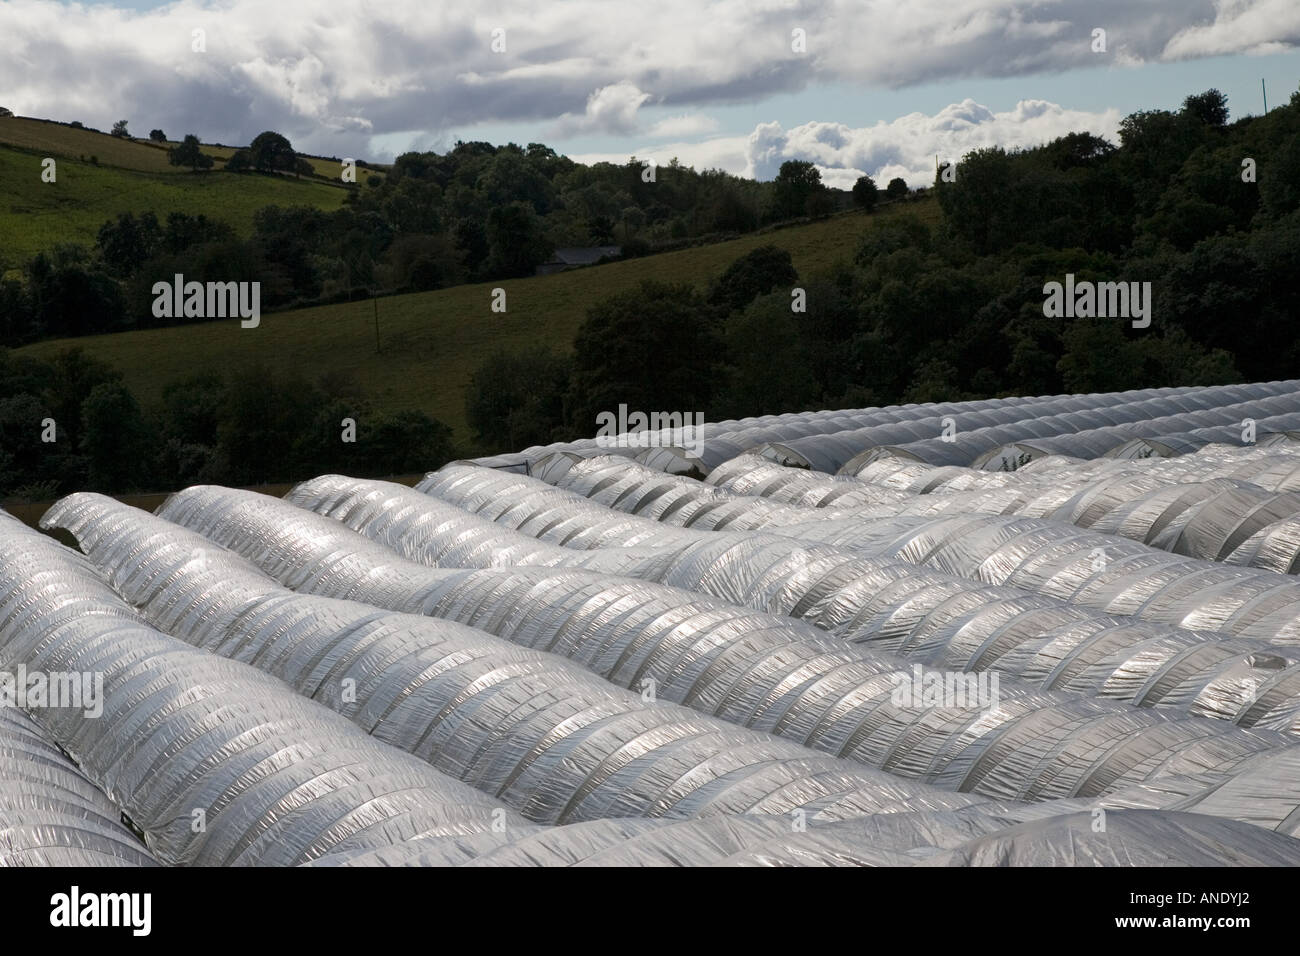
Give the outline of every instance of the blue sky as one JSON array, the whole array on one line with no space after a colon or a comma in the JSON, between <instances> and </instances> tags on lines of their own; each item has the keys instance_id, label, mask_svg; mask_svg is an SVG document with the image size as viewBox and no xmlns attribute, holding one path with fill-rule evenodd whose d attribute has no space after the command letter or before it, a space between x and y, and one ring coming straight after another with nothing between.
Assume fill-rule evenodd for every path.
<instances>
[{"instance_id":1,"label":"blue sky","mask_svg":"<svg viewBox=\"0 0 1300 956\"><path fill-rule=\"evenodd\" d=\"M896 90L854 87L843 84L819 85L794 93L774 95L755 102L714 107L708 111L719 123L718 133L746 134L758 124L775 120L787 128L812 120L840 122L860 127L913 112L932 114L955 101L969 97L995 110L1007 110L1024 98L1044 99L1081 110L1100 112L1114 106L1124 115L1142 109L1177 109L1186 95L1213 87L1227 95L1234 118L1263 112L1261 79L1267 84L1270 108L1288 100L1290 93L1300 89L1300 50L1264 56L1221 56L1192 61L1146 64L1138 66L1084 69L1029 77L977 78L933 82ZM547 124L487 123L466 125L449 132L451 139L477 139L495 142L561 141L560 137L546 137ZM564 148L578 152L615 152L626 148L626 136L620 135L584 135L562 138ZM651 122L677 113L672 107L650 106L641 111ZM396 134L391 142L400 149L406 145L405 134Z\"/></svg>"},{"instance_id":2,"label":"blue sky","mask_svg":"<svg viewBox=\"0 0 1300 956\"><path fill-rule=\"evenodd\" d=\"M1300 3L1295 0L801 0L552 0L460 0L234 0L157 3L140 0L0 0L0 103L22 114L80 121L101 128L128 117L134 129L197 133L206 141L246 142L263 129L277 129L307 152L385 160L411 148L442 149L459 139L546 143L582 161L645 156L766 178L788 157L813 160L831 184L846 185L860 174L926 180L936 155L953 156L984 145L1026 146L1082 129L1113 137L1121 117L1137 109L1176 108L1186 94L1215 86L1227 94L1235 116L1261 112L1260 78L1267 79L1271 104L1284 103L1300 82ZM1091 50L1092 30L1107 30L1108 50ZM489 49L493 29L505 30L506 50ZM805 32L805 50L792 50L792 27ZM204 29L205 49L191 50L193 29Z\"/></svg>"}]
</instances>

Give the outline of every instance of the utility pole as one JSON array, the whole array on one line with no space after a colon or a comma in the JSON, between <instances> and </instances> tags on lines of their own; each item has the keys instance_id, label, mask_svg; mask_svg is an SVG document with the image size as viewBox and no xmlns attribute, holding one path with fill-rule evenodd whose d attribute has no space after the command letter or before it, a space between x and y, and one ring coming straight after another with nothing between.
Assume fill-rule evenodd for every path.
<instances>
[{"instance_id":1,"label":"utility pole","mask_svg":"<svg viewBox=\"0 0 1300 956\"><path fill-rule=\"evenodd\" d=\"M1267 100L1266 83L1264 78L1261 78L1261 85L1263 92L1264 112L1266 115L1268 111Z\"/></svg>"}]
</instances>

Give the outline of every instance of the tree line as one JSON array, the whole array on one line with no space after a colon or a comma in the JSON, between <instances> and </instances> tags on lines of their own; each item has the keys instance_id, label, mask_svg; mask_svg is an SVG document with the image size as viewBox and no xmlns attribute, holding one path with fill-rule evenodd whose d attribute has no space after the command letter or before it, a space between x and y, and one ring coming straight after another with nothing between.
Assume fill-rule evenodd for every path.
<instances>
[{"instance_id":1,"label":"tree line","mask_svg":"<svg viewBox=\"0 0 1300 956\"><path fill-rule=\"evenodd\" d=\"M1118 145L1088 133L1074 133L1032 150L977 149L934 179L943 221L934 227L909 214L880 219L863 236L853 259L819 275L797 276L788 254L770 246L747 255L707 288L650 283L592 307L570 353L534 352L495 355L475 373L467 401L467 416L481 444L499 451L593 433L596 414L624 403L646 410L704 411L711 420L823 408L1292 378L1300 367L1300 338L1294 331L1300 296L1300 92L1284 107L1229 123L1226 98L1211 90L1187 97L1178 111L1141 111L1122 120ZM1152 281L1154 322L1141 330L1122 319L1051 319L1044 314L1044 286L1069 274L1091 281ZM870 206L877 188L869 182L854 191ZM792 289L803 289L804 311L793 309Z\"/></svg>"},{"instance_id":2,"label":"tree line","mask_svg":"<svg viewBox=\"0 0 1300 956\"><path fill-rule=\"evenodd\" d=\"M115 332L183 322L183 317L156 318L151 310L153 284L181 272L188 280L261 282L262 309L269 312L387 294L428 291L459 284L532 275L556 248L619 245L622 257L634 257L685 243L732 237L775 221L824 216L853 205L852 194L826 187L813 163L788 161L772 183L758 183L715 170L697 171L674 160L660 166L633 157L625 164L580 165L541 144L495 146L481 142L459 142L450 151L404 153L383 173L359 162L343 208L329 213L313 206L268 206L254 213L251 235L241 236L226 222L200 214L122 213L101 225L93 248L59 243L21 264L19 274L0 281L0 344L12 347L43 339ZM316 175L313 167L282 135L268 130L225 160L222 171L248 175ZM192 133L168 150L170 163L209 176L215 163ZM151 140L165 142L163 130L152 130ZM127 135L123 120L114 135Z\"/></svg>"}]
</instances>

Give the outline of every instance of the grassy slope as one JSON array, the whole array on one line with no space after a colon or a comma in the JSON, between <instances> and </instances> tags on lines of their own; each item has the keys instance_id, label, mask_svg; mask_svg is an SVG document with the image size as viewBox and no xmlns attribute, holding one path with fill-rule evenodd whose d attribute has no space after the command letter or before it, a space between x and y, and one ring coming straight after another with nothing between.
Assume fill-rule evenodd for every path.
<instances>
[{"instance_id":1,"label":"grassy slope","mask_svg":"<svg viewBox=\"0 0 1300 956\"><path fill-rule=\"evenodd\" d=\"M123 370L129 387L146 403L156 398L166 383L201 370L222 370L259 362L276 371L314 378L328 371L346 372L358 381L380 409L418 408L454 427L459 440L469 441L464 419L464 391L473 370L496 349L521 350L548 346L567 351L588 307L601 298L632 287L644 279L687 281L702 286L739 256L759 246L771 243L789 250L802 277L827 269L838 259L851 259L864 226L905 211L934 223L940 216L934 199L886 207L869 217L855 212L816 223L670 253L547 276L460 287L378 300L382 353L376 355L373 302L334 305L263 316L260 328L245 331L236 320L40 343L22 349L20 353L44 358L72 344ZM507 291L508 311L504 314L490 312L491 289L498 285Z\"/></svg>"},{"instance_id":2,"label":"grassy slope","mask_svg":"<svg viewBox=\"0 0 1300 956\"><path fill-rule=\"evenodd\" d=\"M51 121L22 117L0 117L0 143L48 156L90 159L91 154L97 156L101 165L146 172L181 174L189 171L169 165L167 150L180 144L175 140L158 143L142 138L124 139L86 129L79 129ZM317 174L330 181L338 181L341 169L339 162L319 157L303 156L311 163ZM236 151L236 147L202 144L201 151L215 159L218 168ZM384 174L384 168L358 170L365 175L373 173Z\"/></svg>"},{"instance_id":3,"label":"grassy slope","mask_svg":"<svg viewBox=\"0 0 1300 956\"><path fill-rule=\"evenodd\" d=\"M330 211L342 207L346 190L317 181L227 173L216 170L197 175L168 165L165 148L40 121L17 118L0 118L0 182L7 186L0 198L0 273L20 266L27 258L58 243L78 243L93 247L98 227L121 212L152 210L163 220L170 211L205 215L226 221L243 235L251 231L252 214L266 205L313 205ZM57 159L57 182L41 182L41 160L48 155ZM223 151L213 146L204 150L216 155ZM91 155L98 156L99 166L88 163ZM315 165L331 166L323 159Z\"/></svg>"},{"instance_id":4,"label":"grassy slope","mask_svg":"<svg viewBox=\"0 0 1300 956\"><path fill-rule=\"evenodd\" d=\"M330 182L341 183L342 168L340 162L331 159L300 154L311 164L317 175ZM236 147L210 145L204 144L203 152L214 157L219 167L236 152ZM371 175L386 176L386 167L357 167L357 183L365 186L366 179ZM167 145L177 145L175 142Z\"/></svg>"},{"instance_id":5,"label":"grassy slope","mask_svg":"<svg viewBox=\"0 0 1300 956\"><path fill-rule=\"evenodd\" d=\"M0 143L46 156L89 160L92 155L97 156L100 165L145 172L178 174L183 171L169 165L165 148L145 142L111 136L105 133L71 127L54 122L22 117L0 117Z\"/></svg>"}]
</instances>

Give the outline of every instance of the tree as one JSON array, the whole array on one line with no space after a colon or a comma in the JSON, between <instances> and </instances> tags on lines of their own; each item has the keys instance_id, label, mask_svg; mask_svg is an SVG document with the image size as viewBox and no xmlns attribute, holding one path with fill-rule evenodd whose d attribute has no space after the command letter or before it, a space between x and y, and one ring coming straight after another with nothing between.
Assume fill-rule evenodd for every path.
<instances>
[{"instance_id":1,"label":"tree","mask_svg":"<svg viewBox=\"0 0 1300 956\"><path fill-rule=\"evenodd\" d=\"M822 184L820 172L811 161L789 160L782 164L774 182L774 210L778 219L785 219L808 215L810 201L816 196L824 192L827 188Z\"/></svg>"},{"instance_id":2,"label":"tree","mask_svg":"<svg viewBox=\"0 0 1300 956\"><path fill-rule=\"evenodd\" d=\"M574 340L573 371L566 405L572 426L586 435L593 431L600 412L616 413L622 402L633 412L675 411L684 414L706 411L713 390L720 345L717 328L708 304L692 285L643 281L638 287L611 296L591 307Z\"/></svg>"},{"instance_id":3,"label":"tree","mask_svg":"<svg viewBox=\"0 0 1300 956\"><path fill-rule=\"evenodd\" d=\"M549 443L558 439L564 422L564 399L569 380L569 360L548 350L508 353L502 350L491 356L472 375L466 397L466 418L478 441L489 451L505 451Z\"/></svg>"},{"instance_id":4,"label":"tree","mask_svg":"<svg viewBox=\"0 0 1300 956\"><path fill-rule=\"evenodd\" d=\"M124 119L118 121L113 124L110 135L117 138L129 138L128 125L128 121Z\"/></svg>"},{"instance_id":5,"label":"tree","mask_svg":"<svg viewBox=\"0 0 1300 956\"><path fill-rule=\"evenodd\" d=\"M187 134L181 144L168 150L169 164L176 166L189 166L195 173L200 169L207 169L213 167L213 158L202 152L198 138L192 134Z\"/></svg>"},{"instance_id":6,"label":"tree","mask_svg":"<svg viewBox=\"0 0 1300 956\"><path fill-rule=\"evenodd\" d=\"M45 444L41 440L39 424L51 411L36 395L25 392L10 396L0 395L0 497L8 497L20 487L57 473L51 466L50 453L60 451L59 444Z\"/></svg>"},{"instance_id":7,"label":"tree","mask_svg":"<svg viewBox=\"0 0 1300 956\"><path fill-rule=\"evenodd\" d=\"M209 219L203 214L194 215L178 212L173 212L168 214L162 240L162 244L166 251L173 253L182 252L194 246L212 243L227 242L235 238L234 229L222 221Z\"/></svg>"},{"instance_id":8,"label":"tree","mask_svg":"<svg viewBox=\"0 0 1300 956\"><path fill-rule=\"evenodd\" d=\"M886 191L887 198L893 200L904 199L908 194L908 187L904 179L900 177L896 177L891 179L887 186Z\"/></svg>"},{"instance_id":9,"label":"tree","mask_svg":"<svg viewBox=\"0 0 1300 956\"><path fill-rule=\"evenodd\" d=\"M15 115L10 109L4 107L0 107L0 117L11 117Z\"/></svg>"},{"instance_id":10,"label":"tree","mask_svg":"<svg viewBox=\"0 0 1300 956\"><path fill-rule=\"evenodd\" d=\"M40 253L30 261L24 273L31 306L31 321L40 335L52 337L85 335L117 330L125 312L120 284L95 264L87 264L90 258L86 250L76 247L55 248L53 253Z\"/></svg>"},{"instance_id":11,"label":"tree","mask_svg":"<svg viewBox=\"0 0 1300 956\"><path fill-rule=\"evenodd\" d=\"M972 151L963 158L956 181L949 183L938 177L936 183L941 208L948 223L957 235L969 241L976 253L985 254L1006 248L1023 238L1023 231L1026 222L1011 201L1023 185L1016 173L1014 158L999 146Z\"/></svg>"},{"instance_id":12,"label":"tree","mask_svg":"<svg viewBox=\"0 0 1300 956\"><path fill-rule=\"evenodd\" d=\"M503 206L493 208L488 215L486 231L489 249L487 268L489 274L498 277L522 277L534 274L536 267L546 261L552 250L545 237L542 224L530 205L522 202L513 202Z\"/></svg>"},{"instance_id":13,"label":"tree","mask_svg":"<svg viewBox=\"0 0 1300 956\"><path fill-rule=\"evenodd\" d=\"M82 432L78 447L87 460L90 490L109 491L135 490L150 478L153 438L138 404L129 390L118 381L96 385L82 404Z\"/></svg>"},{"instance_id":14,"label":"tree","mask_svg":"<svg viewBox=\"0 0 1300 956\"><path fill-rule=\"evenodd\" d=\"M97 246L104 263L118 276L129 276L159 251L162 238L162 229L154 213L148 210L137 218L132 212L120 213L118 217L103 224L97 233Z\"/></svg>"},{"instance_id":15,"label":"tree","mask_svg":"<svg viewBox=\"0 0 1300 956\"><path fill-rule=\"evenodd\" d=\"M154 129L150 131L149 136L150 140L154 142L166 142L167 140L165 133L162 129Z\"/></svg>"},{"instance_id":16,"label":"tree","mask_svg":"<svg viewBox=\"0 0 1300 956\"><path fill-rule=\"evenodd\" d=\"M296 156L288 138L273 131L265 131L254 138L249 147L250 158L254 168L260 172L293 171L296 165Z\"/></svg>"},{"instance_id":17,"label":"tree","mask_svg":"<svg viewBox=\"0 0 1300 956\"><path fill-rule=\"evenodd\" d=\"M311 176L315 174L315 169L311 162L306 159L301 157L297 157L294 162L293 171L294 169L295 177L300 179L303 175Z\"/></svg>"},{"instance_id":18,"label":"tree","mask_svg":"<svg viewBox=\"0 0 1300 956\"><path fill-rule=\"evenodd\" d=\"M385 282L392 288L403 288L415 291L428 291L457 284L463 277L462 258L463 254L449 237L439 234L403 234L394 239L384 255L389 271Z\"/></svg>"},{"instance_id":19,"label":"tree","mask_svg":"<svg viewBox=\"0 0 1300 956\"><path fill-rule=\"evenodd\" d=\"M879 190L876 184L872 178L864 175L858 178L853 186L852 193L854 202L859 208L869 212L873 209L877 202Z\"/></svg>"},{"instance_id":20,"label":"tree","mask_svg":"<svg viewBox=\"0 0 1300 956\"><path fill-rule=\"evenodd\" d=\"M1218 90L1212 88L1200 94L1190 95L1185 99L1182 108L1183 112L1194 117L1208 126L1223 127L1227 124L1229 113L1226 96Z\"/></svg>"},{"instance_id":21,"label":"tree","mask_svg":"<svg viewBox=\"0 0 1300 956\"><path fill-rule=\"evenodd\" d=\"M435 470L455 457L451 428L444 423L417 410L405 410L381 416L367 430L363 424L360 430L360 441L366 454L366 470L377 475L390 476Z\"/></svg>"},{"instance_id":22,"label":"tree","mask_svg":"<svg viewBox=\"0 0 1300 956\"><path fill-rule=\"evenodd\" d=\"M759 296L767 294L781 287L786 287L785 295L789 296L789 288L799 279L788 250L768 245L753 250L735 260L712 285L708 300L725 314L742 309Z\"/></svg>"},{"instance_id":23,"label":"tree","mask_svg":"<svg viewBox=\"0 0 1300 956\"><path fill-rule=\"evenodd\" d=\"M645 211L636 206L630 206L623 209L621 215L623 223L625 240L629 240L645 225L646 219Z\"/></svg>"},{"instance_id":24,"label":"tree","mask_svg":"<svg viewBox=\"0 0 1300 956\"><path fill-rule=\"evenodd\" d=\"M240 173L245 172L253 168L253 164L250 152L246 149L241 149L235 151L226 161L224 168L227 171Z\"/></svg>"},{"instance_id":25,"label":"tree","mask_svg":"<svg viewBox=\"0 0 1300 956\"><path fill-rule=\"evenodd\" d=\"M725 387L717 399L716 412L720 417L777 414L811 407L818 396L811 369L801 341L800 315L792 312L788 295L779 292L759 297L726 320L723 331L726 358ZM773 367L773 343L780 343L780 369Z\"/></svg>"}]
</instances>

